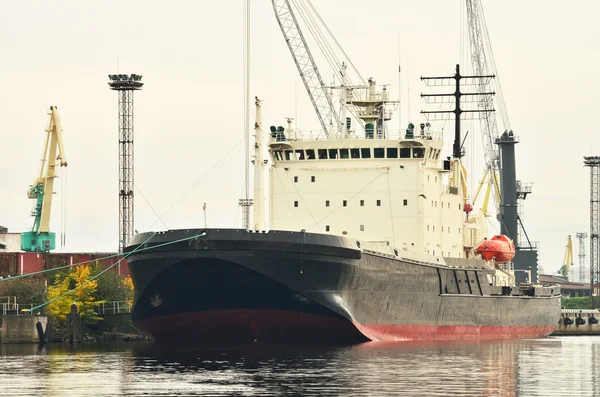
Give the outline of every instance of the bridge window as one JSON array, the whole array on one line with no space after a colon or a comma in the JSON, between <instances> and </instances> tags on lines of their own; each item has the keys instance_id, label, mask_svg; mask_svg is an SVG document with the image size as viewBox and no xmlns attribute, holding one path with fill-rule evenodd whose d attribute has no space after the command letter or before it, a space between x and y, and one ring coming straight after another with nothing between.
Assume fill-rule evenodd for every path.
<instances>
[{"instance_id":1,"label":"bridge window","mask_svg":"<svg viewBox=\"0 0 600 397\"><path fill-rule=\"evenodd\" d=\"M347 205L347 200L343 200L343 206L346 207Z\"/></svg>"},{"instance_id":2,"label":"bridge window","mask_svg":"<svg viewBox=\"0 0 600 397\"><path fill-rule=\"evenodd\" d=\"M396 148L387 148L387 158L398 158L398 149Z\"/></svg>"},{"instance_id":3,"label":"bridge window","mask_svg":"<svg viewBox=\"0 0 600 397\"><path fill-rule=\"evenodd\" d=\"M329 149L329 159L337 159L338 157L338 150L336 149Z\"/></svg>"},{"instance_id":4,"label":"bridge window","mask_svg":"<svg viewBox=\"0 0 600 397\"><path fill-rule=\"evenodd\" d=\"M406 206L407 206L407 199L404 199L403 201L403 205Z\"/></svg>"},{"instance_id":5,"label":"bridge window","mask_svg":"<svg viewBox=\"0 0 600 397\"><path fill-rule=\"evenodd\" d=\"M381 206L381 200L377 200L376 203L377 206Z\"/></svg>"},{"instance_id":6,"label":"bridge window","mask_svg":"<svg viewBox=\"0 0 600 397\"><path fill-rule=\"evenodd\" d=\"M354 149L350 149L350 155L352 159L356 159L360 158L360 149L356 148L352 148Z\"/></svg>"},{"instance_id":7,"label":"bridge window","mask_svg":"<svg viewBox=\"0 0 600 397\"><path fill-rule=\"evenodd\" d=\"M294 183L297 183L298 181L298 176L294 176Z\"/></svg>"},{"instance_id":8,"label":"bridge window","mask_svg":"<svg viewBox=\"0 0 600 397\"><path fill-rule=\"evenodd\" d=\"M385 156L384 152L384 148L374 148L374 158L384 158Z\"/></svg>"},{"instance_id":9,"label":"bridge window","mask_svg":"<svg viewBox=\"0 0 600 397\"><path fill-rule=\"evenodd\" d=\"M327 200L325 202L326 207L329 207L330 206L330 202L331 201Z\"/></svg>"},{"instance_id":10,"label":"bridge window","mask_svg":"<svg viewBox=\"0 0 600 397\"><path fill-rule=\"evenodd\" d=\"M328 225L326 225L325 230L327 232L331 231L330 230L330 226Z\"/></svg>"},{"instance_id":11,"label":"bridge window","mask_svg":"<svg viewBox=\"0 0 600 397\"><path fill-rule=\"evenodd\" d=\"M348 159L349 157L349 149L339 149L340 157L342 159Z\"/></svg>"},{"instance_id":12,"label":"bridge window","mask_svg":"<svg viewBox=\"0 0 600 397\"><path fill-rule=\"evenodd\" d=\"M361 148L361 158L365 159L366 158L371 158L371 152L370 148Z\"/></svg>"},{"instance_id":13,"label":"bridge window","mask_svg":"<svg viewBox=\"0 0 600 397\"><path fill-rule=\"evenodd\" d=\"M360 231L364 231L364 225L360 225Z\"/></svg>"},{"instance_id":14,"label":"bridge window","mask_svg":"<svg viewBox=\"0 0 600 397\"><path fill-rule=\"evenodd\" d=\"M291 150L286 150L285 153L285 159L289 161L290 159L291 161L291 158L293 151Z\"/></svg>"},{"instance_id":15,"label":"bridge window","mask_svg":"<svg viewBox=\"0 0 600 397\"><path fill-rule=\"evenodd\" d=\"M298 207L298 201L294 201L294 207Z\"/></svg>"},{"instance_id":16,"label":"bridge window","mask_svg":"<svg viewBox=\"0 0 600 397\"><path fill-rule=\"evenodd\" d=\"M364 200L360 200L360 206L364 206Z\"/></svg>"},{"instance_id":17,"label":"bridge window","mask_svg":"<svg viewBox=\"0 0 600 397\"><path fill-rule=\"evenodd\" d=\"M313 182L314 184L316 177L315 176L311 176L311 182Z\"/></svg>"},{"instance_id":18,"label":"bridge window","mask_svg":"<svg viewBox=\"0 0 600 397\"><path fill-rule=\"evenodd\" d=\"M315 158L315 153L314 149L307 149L306 152L306 158L309 160L314 160Z\"/></svg>"},{"instance_id":19,"label":"bridge window","mask_svg":"<svg viewBox=\"0 0 600 397\"><path fill-rule=\"evenodd\" d=\"M318 158L321 159L327 159L327 150L325 149L318 149Z\"/></svg>"},{"instance_id":20,"label":"bridge window","mask_svg":"<svg viewBox=\"0 0 600 397\"><path fill-rule=\"evenodd\" d=\"M296 154L297 160L304 160L305 158L304 154L304 150L296 150Z\"/></svg>"},{"instance_id":21,"label":"bridge window","mask_svg":"<svg viewBox=\"0 0 600 397\"><path fill-rule=\"evenodd\" d=\"M424 156L424 148L414 148L413 151L413 158L423 158Z\"/></svg>"},{"instance_id":22,"label":"bridge window","mask_svg":"<svg viewBox=\"0 0 600 397\"><path fill-rule=\"evenodd\" d=\"M400 151L400 158L410 158L411 156L411 149L409 148L401 148Z\"/></svg>"}]
</instances>

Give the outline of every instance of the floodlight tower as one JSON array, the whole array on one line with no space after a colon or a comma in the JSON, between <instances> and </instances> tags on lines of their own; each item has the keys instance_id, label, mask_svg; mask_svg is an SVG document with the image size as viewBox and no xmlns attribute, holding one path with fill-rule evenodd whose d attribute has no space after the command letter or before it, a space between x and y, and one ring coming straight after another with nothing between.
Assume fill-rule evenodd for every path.
<instances>
[{"instance_id":1,"label":"floodlight tower","mask_svg":"<svg viewBox=\"0 0 600 397\"><path fill-rule=\"evenodd\" d=\"M134 98L133 91L141 89L144 83L141 82L142 76L134 74L118 74L114 75L109 75L109 88L118 92L119 148L119 253L123 253L125 247L134 230L134 148L133 144L134 130Z\"/></svg>"},{"instance_id":2,"label":"floodlight tower","mask_svg":"<svg viewBox=\"0 0 600 397\"><path fill-rule=\"evenodd\" d=\"M584 158L584 165L590 168L590 258L589 262L590 272L590 289L591 287L590 302L592 308L600 307L600 290L599 286L600 266L600 200L600 156L588 156Z\"/></svg>"}]
</instances>

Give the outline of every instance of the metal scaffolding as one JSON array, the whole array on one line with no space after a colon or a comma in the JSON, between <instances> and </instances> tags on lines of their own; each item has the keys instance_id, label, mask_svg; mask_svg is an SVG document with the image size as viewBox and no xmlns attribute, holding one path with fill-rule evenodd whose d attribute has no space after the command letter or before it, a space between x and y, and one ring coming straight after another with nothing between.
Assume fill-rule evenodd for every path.
<instances>
[{"instance_id":1,"label":"metal scaffolding","mask_svg":"<svg viewBox=\"0 0 600 397\"><path fill-rule=\"evenodd\" d=\"M578 271L579 277L579 282L584 283L586 282L585 261L586 257L585 246L585 240L589 234L581 232L582 233L575 233L578 240L579 250L579 267Z\"/></svg>"},{"instance_id":2,"label":"metal scaffolding","mask_svg":"<svg viewBox=\"0 0 600 397\"><path fill-rule=\"evenodd\" d=\"M590 273L590 285L591 289L590 302L592 308L600 307L600 288L599 284L600 268L600 212L600 156L589 156L584 158L584 165L590 168L590 258L589 263Z\"/></svg>"},{"instance_id":3,"label":"metal scaffolding","mask_svg":"<svg viewBox=\"0 0 600 397\"><path fill-rule=\"evenodd\" d=\"M129 75L121 74L109 75L109 88L118 92L119 146L119 253L123 253L129 239L133 236L134 228L134 148L133 144L134 130L134 98L133 91L141 89L144 83L141 82L142 76L134 74Z\"/></svg>"}]
</instances>

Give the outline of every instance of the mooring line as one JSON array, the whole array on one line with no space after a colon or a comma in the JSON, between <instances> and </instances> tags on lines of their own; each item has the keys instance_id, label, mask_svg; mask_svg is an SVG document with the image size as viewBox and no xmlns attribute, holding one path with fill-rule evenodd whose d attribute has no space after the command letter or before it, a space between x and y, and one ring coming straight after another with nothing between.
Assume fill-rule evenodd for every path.
<instances>
[{"instance_id":1,"label":"mooring line","mask_svg":"<svg viewBox=\"0 0 600 397\"><path fill-rule=\"evenodd\" d=\"M24 309L25 312L31 312L38 309L43 307L55 301L68 295L82 287L98 278L103 274L117 265L122 261L135 252L145 244L152 238L157 234L153 233L150 237L143 242L138 245L135 249L128 253L112 265L100 272L96 275L89 279L85 282L66 292L46 302L36 306L29 309Z\"/></svg>"},{"instance_id":2,"label":"mooring line","mask_svg":"<svg viewBox=\"0 0 600 397\"><path fill-rule=\"evenodd\" d=\"M7 278L0 279L0 282L10 281L13 280L45 273L56 271L67 268L71 268L77 266L112 258L122 256L122 254L115 254L109 256L95 259L58 267L29 273L15 276ZM151 247L145 247L140 249L136 248L135 252L147 251L153 249L177 243L184 241L191 240L196 238L205 236L206 234L204 231L203 233L189 237L184 238L164 243L159 244ZM110 266L113 267L121 261L127 256L131 255L132 251L124 257L114 264ZM155 232L150 238L154 236L157 233ZM146 240L142 245L146 243Z\"/></svg>"}]
</instances>

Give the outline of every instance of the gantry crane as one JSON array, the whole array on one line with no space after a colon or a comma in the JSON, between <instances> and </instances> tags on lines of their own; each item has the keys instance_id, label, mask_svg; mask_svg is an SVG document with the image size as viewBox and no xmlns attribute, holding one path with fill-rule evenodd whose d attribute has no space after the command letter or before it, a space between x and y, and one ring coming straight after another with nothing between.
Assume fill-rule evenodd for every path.
<instances>
[{"instance_id":1,"label":"gantry crane","mask_svg":"<svg viewBox=\"0 0 600 397\"><path fill-rule=\"evenodd\" d=\"M29 188L28 193L28 197L35 200L34 208L32 214L34 221L31 231L22 233L21 238L21 250L28 252L47 252L55 248L55 233L50 232L49 228L54 180L56 177L56 167L66 167L67 163L64 150L61 123L57 107L51 105L49 113L49 122L46 130L46 137L44 147L42 154L39 176Z\"/></svg>"},{"instance_id":2,"label":"gantry crane","mask_svg":"<svg viewBox=\"0 0 600 397\"><path fill-rule=\"evenodd\" d=\"M564 259L563 264L558 273L564 277L569 278L569 274L570 270L573 265L573 261L572 242L571 235L569 235Z\"/></svg>"}]
</instances>

